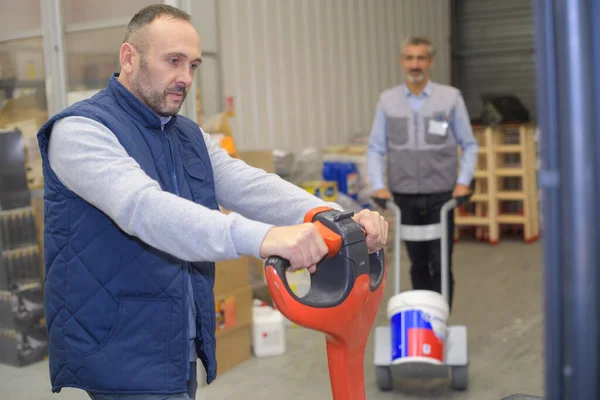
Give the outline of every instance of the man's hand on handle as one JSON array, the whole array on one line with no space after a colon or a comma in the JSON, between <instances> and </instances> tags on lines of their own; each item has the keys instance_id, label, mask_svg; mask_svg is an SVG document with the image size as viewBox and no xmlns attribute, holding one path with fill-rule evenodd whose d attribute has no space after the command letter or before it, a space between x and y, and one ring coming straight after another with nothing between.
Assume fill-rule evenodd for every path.
<instances>
[{"instance_id":1,"label":"man's hand on handle","mask_svg":"<svg viewBox=\"0 0 600 400\"><path fill-rule=\"evenodd\" d=\"M393 200L393 197L391 192L387 189L378 189L380 190L376 190L373 194L373 197L383 199L389 200Z\"/></svg>"},{"instance_id":2,"label":"man's hand on handle","mask_svg":"<svg viewBox=\"0 0 600 400\"><path fill-rule=\"evenodd\" d=\"M369 253L374 253L382 249L385 245L387 241L388 231L388 222L377 212L365 209L355 215L354 218L355 222L362 226L366 232L366 241Z\"/></svg>"},{"instance_id":3,"label":"man's hand on handle","mask_svg":"<svg viewBox=\"0 0 600 400\"><path fill-rule=\"evenodd\" d=\"M461 184L457 184L452 194L453 199L454 198L461 197L465 196L469 194L469 188L467 185Z\"/></svg>"},{"instance_id":4,"label":"man's hand on handle","mask_svg":"<svg viewBox=\"0 0 600 400\"><path fill-rule=\"evenodd\" d=\"M271 228L268 232L263 241L260 248L260 256L264 258L271 256L279 256L289 261L291 265L289 269L292 272L301 269L306 268L313 274L316 270L316 264L324 258L328 252L327 246L315 227L313 223L304 223L304 224Z\"/></svg>"},{"instance_id":5,"label":"man's hand on handle","mask_svg":"<svg viewBox=\"0 0 600 400\"><path fill-rule=\"evenodd\" d=\"M271 228L268 232L260 246L260 256L264 258L271 256L279 256L289 261L291 265L289 269L291 272L305 268L313 274L316 270L316 264L322 260L329 252L326 244L313 223L304 223L304 224ZM369 253L374 253L384 247L387 240L388 230L388 224L379 213L368 210L362 210L353 217L356 223L362 226L366 233L366 241Z\"/></svg>"}]
</instances>

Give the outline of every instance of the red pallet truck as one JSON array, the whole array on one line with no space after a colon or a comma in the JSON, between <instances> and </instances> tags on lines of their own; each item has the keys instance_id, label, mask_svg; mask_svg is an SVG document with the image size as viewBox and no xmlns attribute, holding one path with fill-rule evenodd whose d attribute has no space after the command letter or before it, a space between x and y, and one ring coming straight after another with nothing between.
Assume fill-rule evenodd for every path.
<instances>
[{"instance_id":1,"label":"red pallet truck","mask_svg":"<svg viewBox=\"0 0 600 400\"><path fill-rule=\"evenodd\" d=\"M275 305L285 317L298 325L325 333L331 388L334 400L365 400L364 373L364 358L367 341L383 296L386 278L384 252L369 254L365 239L365 232L353 219L353 212L341 212L324 207L312 210L305 216L305 221L314 223L327 244L330 253L317 265L317 271L311 275L311 285L308 293L300 298L293 293L286 279L286 270L290 265L288 261L279 257L269 257L265 263L265 275L268 287Z\"/></svg>"}]
</instances>

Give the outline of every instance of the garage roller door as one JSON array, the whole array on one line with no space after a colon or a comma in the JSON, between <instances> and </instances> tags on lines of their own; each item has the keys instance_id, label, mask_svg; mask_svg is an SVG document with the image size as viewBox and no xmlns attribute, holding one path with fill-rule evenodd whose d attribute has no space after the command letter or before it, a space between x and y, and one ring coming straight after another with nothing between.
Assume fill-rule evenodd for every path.
<instances>
[{"instance_id":1,"label":"garage roller door","mask_svg":"<svg viewBox=\"0 0 600 400\"><path fill-rule=\"evenodd\" d=\"M482 93L496 93L516 95L528 109L531 117L534 118L536 113L534 45L534 37L531 0L454 0L453 31L454 85L461 89L471 117L476 118L481 115L483 104L481 98Z\"/></svg>"}]
</instances>

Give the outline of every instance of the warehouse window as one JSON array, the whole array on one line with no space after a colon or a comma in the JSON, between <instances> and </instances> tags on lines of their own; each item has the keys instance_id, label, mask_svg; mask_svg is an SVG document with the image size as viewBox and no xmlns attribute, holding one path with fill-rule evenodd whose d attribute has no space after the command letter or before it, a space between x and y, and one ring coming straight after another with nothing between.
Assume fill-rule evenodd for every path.
<instances>
[{"instance_id":1,"label":"warehouse window","mask_svg":"<svg viewBox=\"0 0 600 400\"><path fill-rule=\"evenodd\" d=\"M105 0L101 1L89 0L63 0L63 16L65 24L82 24L83 27L88 27L101 22L106 23L111 20L113 24L118 23L126 25L134 14L142 8L151 4L160 3L160 1L142 0L129 0L125 1L119 0Z\"/></svg>"},{"instance_id":2,"label":"warehouse window","mask_svg":"<svg viewBox=\"0 0 600 400\"><path fill-rule=\"evenodd\" d=\"M67 28L65 38L65 59L68 79L67 86L67 100L68 104L90 97L94 93L105 87L112 73L120 71L119 50L122 43L128 22L139 9L157 2L150 0L134 0L125 2L118 0L107 0L100 2L93 0L63 0L63 17Z\"/></svg>"},{"instance_id":3,"label":"warehouse window","mask_svg":"<svg viewBox=\"0 0 600 400\"><path fill-rule=\"evenodd\" d=\"M22 0L14 2L10 7L4 7L0 15L0 129L11 128L18 126L24 133L33 134L47 117L47 108L45 82L45 65L41 32L41 12L39 0Z\"/></svg>"}]
</instances>

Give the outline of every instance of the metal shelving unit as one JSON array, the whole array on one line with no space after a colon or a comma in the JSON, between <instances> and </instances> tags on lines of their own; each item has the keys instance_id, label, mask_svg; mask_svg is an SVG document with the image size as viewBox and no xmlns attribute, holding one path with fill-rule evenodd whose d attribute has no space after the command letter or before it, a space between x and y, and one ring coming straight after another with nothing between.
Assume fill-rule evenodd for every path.
<instances>
[{"instance_id":1,"label":"metal shelving unit","mask_svg":"<svg viewBox=\"0 0 600 400\"><path fill-rule=\"evenodd\" d=\"M47 336L44 315L41 258L41 251L36 226L35 211L31 204L31 196L27 183L23 138L19 131L5 131L0 131L0 362L17 366L23 366L43 359L48 353Z\"/></svg>"}]
</instances>

